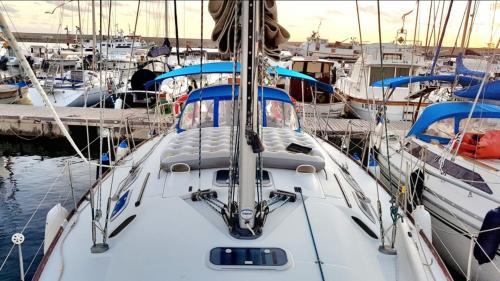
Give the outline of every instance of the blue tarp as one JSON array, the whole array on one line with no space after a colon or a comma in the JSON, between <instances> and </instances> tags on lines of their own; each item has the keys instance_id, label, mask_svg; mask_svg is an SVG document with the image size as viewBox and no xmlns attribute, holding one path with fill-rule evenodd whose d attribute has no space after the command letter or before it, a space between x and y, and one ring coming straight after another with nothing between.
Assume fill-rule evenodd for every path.
<instances>
[{"instance_id":1,"label":"blue tarp","mask_svg":"<svg viewBox=\"0 0 500 281\"><path fill-rule=\"evenodd\" d=\"M383 80L384 84L384 87L393 88L405 85L411 83L421 82L426 81L435 81L454 82L456 77L459 84L465 86L470 86L475 85L480 83L481 81L475 78L461 76L449 75L433 75L431 76L406 76L390 78ZM372 86L377 87L382 87L382 80L373 83Z\"/></svg>"},{"instance_id":2,"label":"blue tarp","mask_svg":"<svg viewBox=\"0 0 500 281\"><path fill-rule=\"evenodd\" d=\"M467 118L473 106L473 102L444 102L435 104L427 106L410 130L407 136L414 136L424 141L429 142L432 140L436 140L443 144L447 144L451 139L441 137L425 135L424 132L429 126L438 121L449 118L454 118L454 130L455 134L458 133L460 120ZM478 104L477 103L471 118L500 118L500 106L489 104Z\"/></svg>"},{"instance_id":3,"label":"blue tarp","mask_svg":"<svg viewBox=\"0 0 500 281\"><path fill-rule=\"evenodd\" d=\"M456 73L459 74L469 76L473 76L482 78L487 74L484 72L471 70L466 67L465 66L463 63L463 55L464 54L460 53L457 55L456 62Z\"/></svg>"},{"instance_id":4,"label":"blue tarp","mask_svg":"<svg viewBox=\"0 0 500 281\"><path fill-rule=\"evenodd\" d=\"M233 73L234 66L233 62L217 62L215 63L205 63L202 67L198 64L176 69L158 76L153 80L146 83L144 88L148 89L156 83L160 83L166 79L180 76L199 75L201 71L204 74L210 74L225 73L229 74ZM279 67L271 67L266 70L270 74L276 74L280 76L302 79L308 82L313 86L328 93L334 93L334 88L330 85L317 80L314 78L304 74L291 70ZM240 65L238 62L235 73L240 74Z\"/></svg>"},{"instance_id":5,"label":"blue tarp","mask_svg":"<svg viewBox=\"0 0 500 281\"><path fill-rule=\"evenodd\" d=\"M486 83L479 97L481 99L500 100L500 80L496 80L498 81L494 81ZM480 86L480 84L455 92L454 94L459 97L468 98L474 99L478 93Z\"/></svg>"}]
</instances>

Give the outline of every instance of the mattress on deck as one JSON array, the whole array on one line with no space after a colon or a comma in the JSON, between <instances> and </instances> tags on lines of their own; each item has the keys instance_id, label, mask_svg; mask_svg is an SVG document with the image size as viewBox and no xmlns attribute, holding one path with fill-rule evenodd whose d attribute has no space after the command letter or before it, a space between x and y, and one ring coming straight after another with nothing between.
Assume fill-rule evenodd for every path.
<instances>
[{"instance_id":1,"label":"mattress on deck","mask_svg":"<svg viewBox=\"0 0 500 281\"><path fill-rule=\"evenodd\" d=\"M230 161L230 127L210 127L208 128L203 128L201 134L201 166L199 162L199 129L192 129L176 134L163 149L161 157L161 168L166 171L170 171L172 165L182 163L189 165L191 169L222 168L229 167ZM265 168L295 169L301 165L310 165L315 167L317 171L321 170L325 167L325 162L323 156L310 136L301 132L297 132L290 129L280 128L264 128L263 135L263 141L265 149L263 153L263 164ZM307 154L287 151L286 147L292 143L312 148L311 152Z\"/></svg>"}]
</instances>

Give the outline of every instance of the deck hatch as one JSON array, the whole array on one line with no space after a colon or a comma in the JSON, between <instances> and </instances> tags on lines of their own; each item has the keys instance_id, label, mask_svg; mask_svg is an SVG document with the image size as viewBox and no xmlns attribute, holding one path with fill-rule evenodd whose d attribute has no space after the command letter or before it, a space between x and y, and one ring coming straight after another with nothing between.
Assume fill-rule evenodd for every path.
<instances>
[{"instance_id":1,"label":"deck hatch","mask_svg":"<svg viewBox=\"0 0 500 281\"><path fill-rule=\"evenodd\" d=\"M216 266L229 267L248 267L271 268L275 267L277 268L282 267L288 264L288 258L285 250L278 248L255 248L233 247L219 247L211 249L210 253L210 263Z\"/></svg>"},{"instance_id":2,"label":"deck hatch","mask_svg":"<svg viewBox=\"0 0 500 281\"><path fill-rule=\"evenodd\" d=\"M225 169L223 170L218 170L215 174L215 185L220 186L228 186L229 184L229 170ZM269 172L267 170L263 170L263 177L262 182L263 186L267 186L271 185L271 180Z\"/></svg>"}]
</instances>

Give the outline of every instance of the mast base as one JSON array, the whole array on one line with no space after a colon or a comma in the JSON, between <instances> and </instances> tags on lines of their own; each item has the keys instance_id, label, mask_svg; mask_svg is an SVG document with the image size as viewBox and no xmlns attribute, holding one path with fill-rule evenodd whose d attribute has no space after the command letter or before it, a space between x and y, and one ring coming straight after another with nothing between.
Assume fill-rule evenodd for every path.
<instances>
[{"instance_id":1,"label":"mast base","mask_svg":"<svg viewBox=\"0 0 500 281\"><path fill-rule=\"evenodd\" d=\"M231 221L232 221L230 229L230 235L235 238L238 239L247 240L251 240L259 238L262 234L262 227L259 225L257 219L253 228L253 234L249 229L245 228L241 228L239 222L239 214L234 214L234 215Z\"/></svg>"}]
</instances>

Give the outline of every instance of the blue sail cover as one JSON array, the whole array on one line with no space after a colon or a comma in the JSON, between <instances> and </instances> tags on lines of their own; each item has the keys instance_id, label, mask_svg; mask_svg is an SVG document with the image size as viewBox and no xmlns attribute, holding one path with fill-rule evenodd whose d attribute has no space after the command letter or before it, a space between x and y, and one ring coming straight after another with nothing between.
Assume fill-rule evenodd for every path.
<instances>
[{"instance_id":1,"label":"blue sail cover","mask_svg":"<svg viewBox=\"0 0 500 281\"><path fill-rule=\"evenodd\" d=\"M481 81L475 78L462 76L448 75L433 75L429 76L406 76L390 78L374 82L371 86L378 87L382 87L382 81L385 87L390 88L394 88L405 85L410 83L414 83L428 81L437 81L450 82L450 83L454 82L456 77L458 83L463 86L470 86L475 85L480 83Z\"/></svg>"},{"instance_id":2,"label":"blue sail cover","mask_svg":"<svg viewBox=\"0 0 500 281\"><path fill-rule=\"evenodd\" d=\"M449 118L455 118L454 132L458 133L460 121L465 118L467 118L473 106L473 102L441 102L443 103L438 103L427 106L410 130L407 136L414 136L424 141L429 142L432 140L436 140L443 144L447 144L451 139L435 136L425 135L424 133L429 126L438 121ZM472 118L500 118L500 106L489 104L476 104L474 111L472 114Z\"/></svg>"},{"instance_id":3,"label":"blue sail cover","mask_svg":"<svg viewBox=\"0 0 500 281\"><path fill-rule=\"evenodd\" d=\"M459 74L468 76L472 76L482 78L487 74L484 72L471 70L466 67L465 66L463 63L463 55L464 54L460 53L457 55L456 62L456 73Z\"/></svg>"},{"instance_id":4,"label":"blue sail cover","mask_svg":"<svg viewBox=\"0 0 500 281\"><path fill-rule=\"evenodd\" d=\"M500 100L500 80L495 80L497 81L492 81L485 84L482 91L479 96L480 100L481 99ZM455 92L454 94L459 97L468 98L474 99L478 93L480 86L480 84Z\"/></svg>"},{"instance_id":5,"label":"blue sail cover","mask_svg":"<svg viewBox=\"0 0 500 281\"><path fill-rule=\"evenodd\" d=\"M224 73L229 74L233 73L234 66L233 62L217 62L215 63L207 63L202 66L199 64L176 69L158 76L153 80L146 83L144 88L148 89L155 84L161 82L166 79L180 76L199 75L201 71L204 74L211 74ZM304 74L291 70L280 67L270 67L266 71L272 75L276 74L280 76L302 79L308 82L313 86L328 93L334 93L334 88L330 85L317 80L314 78ZM240 74L240 65L238 62L236 68L236 73Z\"/></svg>"}]
</instances>

